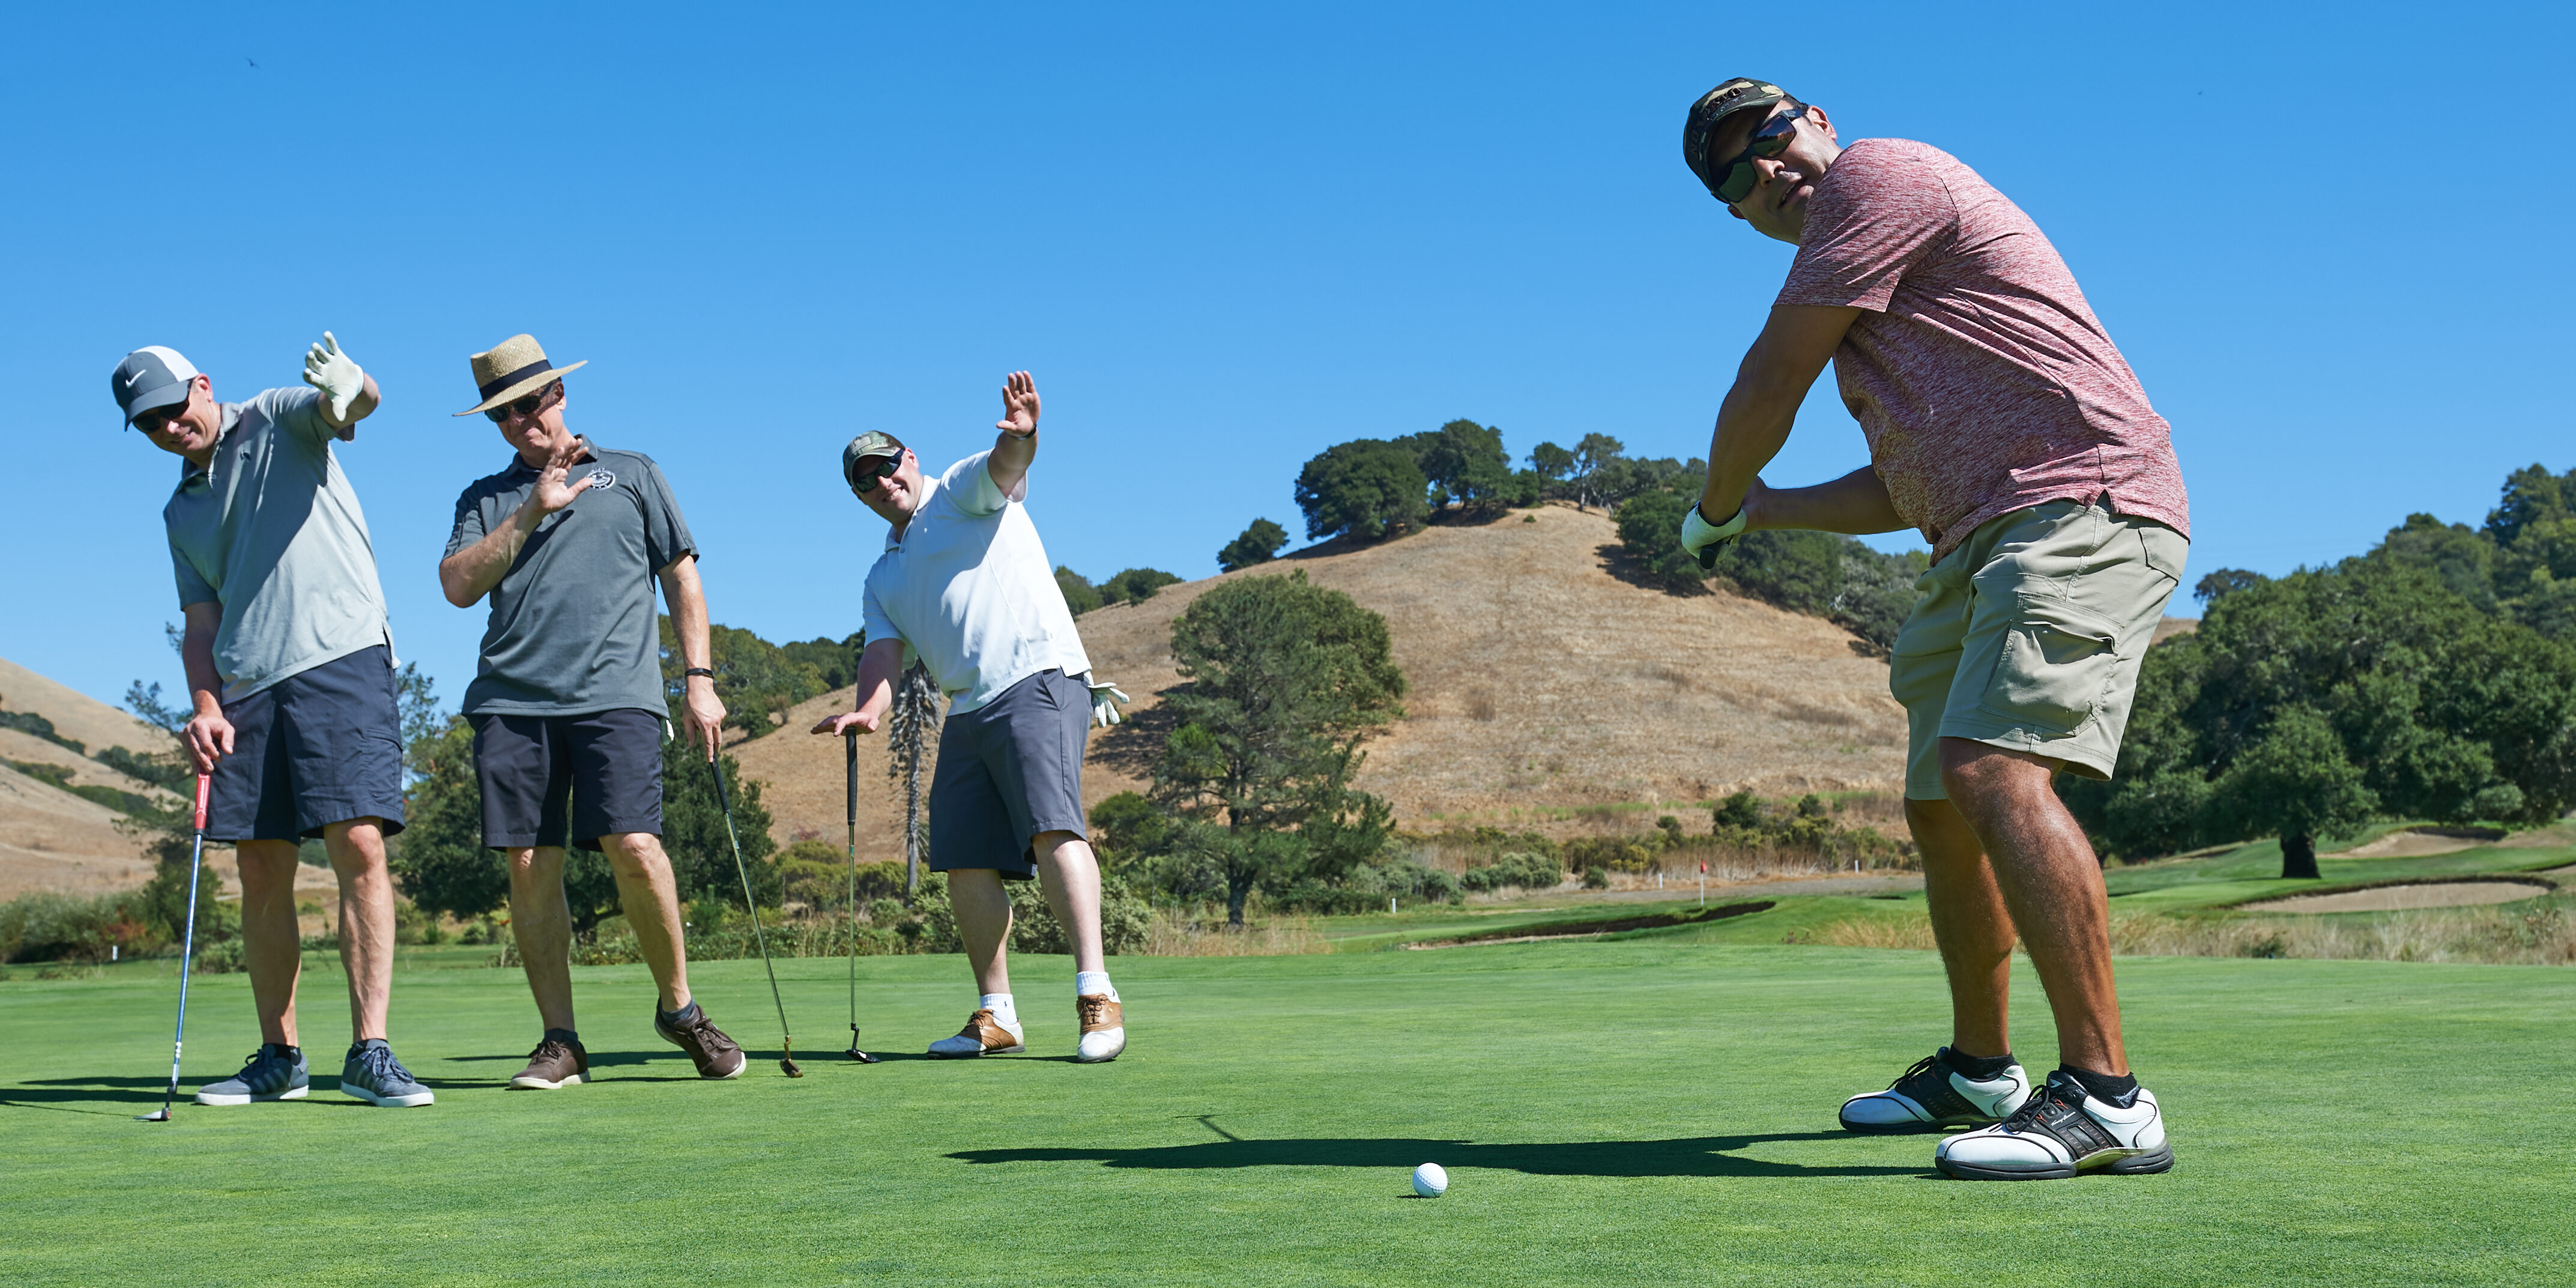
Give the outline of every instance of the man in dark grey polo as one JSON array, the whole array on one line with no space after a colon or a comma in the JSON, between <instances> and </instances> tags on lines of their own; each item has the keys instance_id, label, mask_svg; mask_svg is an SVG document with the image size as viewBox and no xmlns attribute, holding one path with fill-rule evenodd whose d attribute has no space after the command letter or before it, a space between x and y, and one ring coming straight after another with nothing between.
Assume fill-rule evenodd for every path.
<instances>
[{"instance_id":1,"label":"man in dark grey polo","mask_svg":"<svg viewBox=\"0 0 2576 1288\"><path fill-rule=\"evenodd\" d=\"M213 777L207 835L238 847L245 960L264 1042L235 1076L200 1088L198 1104L233 1105L303 1098L310 1088L293 1005L302 956L293 888L301 839L321 838L340 886L340 949L347 975L353 1033L338 1089L383 1107L433 1104L435 1094L400 1065L386 1041L395 915L383 839L402 830L401 750L389 625L365 517L332 449L379 405L376 385L327 333L306 355L304 388L270 388L239 404L214 401L209 378L167 346L139 348L118 364L111 386L128 423L187 464L164 512L185 629L181 648L194 712L182 732L197 770Z\"/></svg>"},{"instance_id":2,"label":"man in dark grey polo","mask_svg":"<svg viewBox=\"0 0 2576 1288\"><path fill-rule=\"evenodd\" d=\"M478 672L462 705L474 727L485 844L508 854L513 931L545 1030L513 1087L550 1089L587 1080L587 1056L575 1029L569 974L570 914L561 879L567 842L608 857L629 923L659 989L656 1032L689 1054L701 1077L733 1078L745 1067L742 1050L708 1020L689 990L680 909L670 865L661 845L661 746L667 711L660 672L654 582L660 581L688 672L684 716L691 745L713 759L725 711L713 690L706 609L696 570L695 548L676 500L657 465L646 455L603 448L565 428L563 375L585 363L554 369L533 337L518 335L470 359L482 400L464 413L489 417L517 454L509 467L466 488L439 573L446 598L460 608L491 597Z\"/></svg>"}]
</instances>

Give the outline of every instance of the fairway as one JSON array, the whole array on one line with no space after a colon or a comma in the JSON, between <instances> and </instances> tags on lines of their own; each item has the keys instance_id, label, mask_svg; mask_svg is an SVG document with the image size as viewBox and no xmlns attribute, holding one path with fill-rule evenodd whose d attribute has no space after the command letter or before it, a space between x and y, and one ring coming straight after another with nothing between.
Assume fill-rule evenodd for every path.
<instances>
[{"instance_id":1,"label":"fairway","mask_svg":"<svg viewBox=\"0 0 2576 1288\"><path fill-rule=\"evenodd\" d=\"M584 1035L604 1081L555 1093L503 1092L537 1028L521 976L428 953L396 974L396 1047L441 1100L414 1112L365 1108L332 1091L345 1032L336 973L308 972L304 1007L315 1092L303 1103L181 1110L166 1127L131 1122L160 1096L175 981L147 963L101 979L0 983L0 1104L12 1163L0 1177L10 1282L793 1283L1604 1283L2563 1283L2576 1245L2563 1143L2576 1118L2564 1093L2576 975L2559 968L2132 958L2120 963L2132 1056L2167 1108L2179 1163L2165 1176L2016 1184L1946 1182L1928 1168L1932 1137L1855 1138L1833 1129L1840 1099L1883 1083L1946 1036L1937 961L1916 952L1598 942L1276 958L1115 959L1132 1045L1114 1065L1075 1066L1063 959L1017 961L1031 1056L945 1064L911 1055L956 1027L969 1001L954 958L870 958L859 964L869 1047L893 1057L872 1068L846 1062L842 963L782 961L805 1079L778 1075L774 1023L757 961L695 966L700 997L756 1058L739 1082L705 1084L650 1033L642 967L577 969ZM192 992L186 1087L230 1072L255 1043L244 976L200 977ZM2043 1006L2024 966L2016 1050L2037 1075L2054 1062ZM1425 1160L1446 1166L1453 1188L1436 1201L1410 1196L1406 1173Z\"/></svg>"}]
</instances>

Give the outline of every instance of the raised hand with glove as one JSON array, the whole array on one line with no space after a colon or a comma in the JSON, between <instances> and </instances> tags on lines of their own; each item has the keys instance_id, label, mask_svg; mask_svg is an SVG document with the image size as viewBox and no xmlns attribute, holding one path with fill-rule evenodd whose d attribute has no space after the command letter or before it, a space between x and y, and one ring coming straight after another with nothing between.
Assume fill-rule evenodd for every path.
<instances>
[{"instance_id":1,"label":"raised hand with glove","mask_svg":"<svg viewBox=\"0 0 2576 1288\"><path fill-rule=\"evenodd\" d=\"M1712 570L1718 553L1745 531L1747 511L1742 507L1724 523L1712 524L1706 520L1696 502L1687 511L1680 527L1680 542L1685 552L1691 555L1703 570Z\"/></svg>"},{"instance_id":2,"label":"raised hand with glove","mask_svg":"<svg viewBox=\"0 0 2576 1288\"><path fill-rule=\"evenodd\" d=\"M1115 726L1124 718L1117 707L1131 703L1132 699L1113 683L1092 680L1089 684L1093 705L1093 716L1096 726L1103 729Z\"/></svg>"},{"instance_id":3,"label":"raised hand with glove","mask_svg":"<svg viewBox=\"0 0 2576 1288\"><path fill-rule=\"evenodd\" d=\"M333 334L326 330L322 340L311 346L305 358L304 381L322 393L322 411L326 420L336 428L345 428L374 411L379 399L373 382L353 359L340 349Z\"/></svg>"}]
</instances>

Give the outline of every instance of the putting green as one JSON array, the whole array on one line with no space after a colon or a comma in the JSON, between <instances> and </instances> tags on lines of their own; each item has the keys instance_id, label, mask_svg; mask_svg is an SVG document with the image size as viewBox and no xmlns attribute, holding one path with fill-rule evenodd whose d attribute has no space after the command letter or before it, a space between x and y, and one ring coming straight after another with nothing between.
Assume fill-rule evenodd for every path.
<instances>
[{"instance_id":1,"label":"putting green","mask_svg":"<svg viewBox=\"0 0 2576 1288\"><path fill-rule=\"evenodd\" d=\"M174 981L147 964L96 980L0 982L0 1108L12 1164L0 1172L10 1282L37 1282L1220 1283L2494 1283L2562 1281L2576 1246L2563 1160L2576 1113L2563 1094L2576 973L2550 968L2188 959L2124 960L2132 1057L2168 1108L2179 1166L2166 1176L2009 1185L1941 1181L1928 1168L1931 1137L1850 1138L1832 1128L1841 1097L1883 1083L1944 1036L1943 988L1930 953L1592 942L1283 958L1116 960L1134 1041L1115 1065L1072 1065L1068 967L1062 958L1018 962L1034 1055L967 1063L844 1063L842 965L821 959L781 962L809 1076L783 1079L759 962L708 963L694 972L711 1013L762 1056L738 1083L704 1084L648 1031L649 986L636 966L576 970L585 1034L607 1080L551 1094L501 1091L536 1032L517 972L410 964L397 978L396 1047L442 1101L411 1112L365 1108L330 1090L344 1038L336 975L307 979L316 1090L304 1103L180 1111L169 1126L130 1121L159 1101ZM954 1029L970 1002L955 958L862 960L869 1043L899 1057ZM188 1085L228 1073L255 1042L245 980L203 977L193 995ZM2025 972L2019 1053L2038 1070L2054 1062L2043 1009ZM1406 1173L1424 1160L1447 1166L1454 1188L1437 1201L1410 1197Z\"/></svg>"}]
</instances>

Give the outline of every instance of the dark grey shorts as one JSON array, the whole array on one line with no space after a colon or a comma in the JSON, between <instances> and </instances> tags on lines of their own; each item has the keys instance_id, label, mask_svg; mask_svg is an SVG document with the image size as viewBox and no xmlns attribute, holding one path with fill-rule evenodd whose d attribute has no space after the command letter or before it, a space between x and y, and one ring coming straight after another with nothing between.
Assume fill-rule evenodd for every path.
<instances>
[{"instance_id":1,"label":"dark grey shorts","mask_svg":"<svg viewBox=\"0 0 2576 1288\"><path fill-rule=\"evenodd\" d=\"M380 819L388 837L402 831L401 746L390 648L378 644L301 672L223 707L235 735L234 749L214 770L208 820L210 841L297 840L319 837L325 825L369 816Z\"/></svg>"},{"instance_id":2,"label":"dark grey shorts","mask_svg":"<svg viewBox=\"0 0 2576 1288\"><path fill-rule=\"evenodd\" d=\"M471 716L485 845L497 849L566 846L568 837L580 850L600 851L599 837L610 834L661 833L663 716L639 708L569 715L484 714Z\"/></svg>"},{"instance_id":3,"label":"dark grey shorts","mask_svg":"<svg viewBox=\"0 0 2576 1288\"><path fill-rule=\"evenodd\" d=\"M1080 774L1092 712L1088 684L1051 668L1023 679L977 710L949 715L942 729L929 804L930 870L996 869L1006 878L1027 879L1036 875L1031 843L1040 833L1063 830L1088 839L1081 804Z\"/></svg>"}]
</instances>

